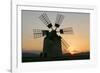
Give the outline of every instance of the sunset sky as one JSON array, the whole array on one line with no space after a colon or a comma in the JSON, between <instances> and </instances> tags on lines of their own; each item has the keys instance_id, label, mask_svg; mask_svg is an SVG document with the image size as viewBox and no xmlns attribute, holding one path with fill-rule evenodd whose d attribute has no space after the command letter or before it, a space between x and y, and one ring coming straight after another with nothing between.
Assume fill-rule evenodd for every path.
<instances>
[{"instance_id":1,"label":"sunset sky","mask_svg":"<svg viewBox=\"0 0 100 73\"><path fill-rule=\"evenodd\" d=\"M68 49L69 52L73 54L74 53L86 52L89 51L90 47L89 37L90 31L89 33L90 27L90 14L88 13L83 13L67 12L45 12L47 14L50 20L53 24L54 25L56 19L56 15L59 14L60 14L64 15L64 19L59 29L62 28L72 27L73 29L74 34L65 34L61 35L62 37L70 46ZM22 47L23 51L33 52L38 53L42 51L43 49L43 41L44 37L38 38L34 38L33 31L32 29L48 29L45 24L43 24L39 18L39 16L43 13L45 13L42 11L36 11L22 10ZM65 49L67 48L63 47L61 47ZM66 53L64 50L63 53Z\"/></svg>"}]
</instances>

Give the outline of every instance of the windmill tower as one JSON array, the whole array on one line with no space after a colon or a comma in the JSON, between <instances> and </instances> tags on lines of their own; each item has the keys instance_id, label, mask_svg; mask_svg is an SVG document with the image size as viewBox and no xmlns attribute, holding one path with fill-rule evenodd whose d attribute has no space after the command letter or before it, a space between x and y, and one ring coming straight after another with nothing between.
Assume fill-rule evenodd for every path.
<instances>
[{"instance_id":1,"label":"windmill tower","mask_svg":"<svg viewBox=\"0 0 100 73\"><path fill-rule=\"evenodd\" d=\"M43 13L39 18L48 28L48 30L34 29L33 28L34 37L37 38L44 36L45 36L43 46L43 51L40 55L43 57L49 57L47 58L54 57L61 57L63 55L62 52L62 44L67 48L65 50L69 48L69 44L59 35L56 33L65 34L72 34L73 32L73 31L72 27L67 27L69 28L60 29L58 32L57 30L60 26L60 25L62 22L64 18L64 16L60 14L57 14L56 20L54 26L56 28L53 28L53 26L48 17L46 13ZM49 31L50 30L52 31Z\"/></svg>"}]
</instances>

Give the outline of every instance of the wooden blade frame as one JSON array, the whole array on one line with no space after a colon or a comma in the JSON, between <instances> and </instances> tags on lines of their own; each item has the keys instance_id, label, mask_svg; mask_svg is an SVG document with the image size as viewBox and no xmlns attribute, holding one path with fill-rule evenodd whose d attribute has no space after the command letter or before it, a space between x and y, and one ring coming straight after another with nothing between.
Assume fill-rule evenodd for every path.
<instances>
[{"instance_id":1,"label":"wooden blade frame","mask_svg":"<svg viewBox=\"0 0 100 73\"><path fill-rule=\"evenodd\" d=\"M39 18L48 28L52 28L52 23L50 22L49 18L46 13L43 13Z\"/></svg>"},{"instance_id":2,"label":"wooden blade frame","mask_svg":"<svg viewBox=\"0 0 100 73\"><path fill-rule=\"evenodd\" d=\"M66 50L69 48L70 47L68 43L67 43L62 37L61 42L66 48L67 49L64 48L63 49L68 52L70 51Z\"/></svg>"},{"instance_id":3,"label":"wooden blade frame","mask_svg":"<svg viewBox=\"0 0 100 73\"><path fill-rule=\"evenodd\" d=\"M67 27L69 28L60 29L60 33L63 34L73 34L73 28L71 27Z\"/></svg>"},{"instance_id":4,"label":"wooden blade frame","mask_svg":"<svg viewBox=\"0 0 100 73\"><path fill-rule=\"evenodd\" d=\"M34 38L39 38L43 36L42 34L42 30L40 29L33 29L33 32Z\"/></svg>"},{"instance_id":5,"label":"wooden blade frame","mask_svg":"<svg viewBox=\"0 0 100 73\"><path fill-rule=\"evenodd\" d=\"M63 15L57 14L56 21L55 22L55 26L56 28L55 31L58 27L59 29L59 27L63 21L64 17Z\"/></svg>"}]
</instances>

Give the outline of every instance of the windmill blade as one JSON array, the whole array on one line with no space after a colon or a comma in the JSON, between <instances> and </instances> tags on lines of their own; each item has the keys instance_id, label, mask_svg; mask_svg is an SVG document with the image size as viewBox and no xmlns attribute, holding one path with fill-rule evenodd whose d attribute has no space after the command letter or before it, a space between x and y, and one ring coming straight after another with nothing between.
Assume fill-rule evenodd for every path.
<instances>
[{"instance_id":1,"label":"windmill blade","mask_svg":"<svg viewBox=\"0 0 100 73\"><path fill-rule=\"evenodd\" d=\"M55 23L55 27L58 28L61 24L64 18L64 16L60 14L57 14L56 20Z\"/></svg>"},{"instance_id":2,"label":"windmill blade","mask_svg":"<svg viewBox=\"0 0 100 73\"><path fill-rule=\"evenodd\" d=\"M66 48L62 48L67 52L69 52L68 49L70 47L68 43L67 43L62 37L61 42L65 47Z\"/></svg>"},{"instance_id":3,"label":"windmill blade","mask_svg":"<svg viewBox=\"0 0 100 73\"><path fill-rule=\"evenodd\" d=\"M73 34L73 28L71 27L67 27L69 28L60 29L60 33L63 34Z\"/></svg>"},{"instance_id":4,"label":"windmill blade","mask_svg":"<svg viewBox=\"0 0 100 73\"><path fill-rule=\"evenodd\" d=\"M42 37L42 31L39 29L33 29L33 34L34 38L38 38Z\"/></svg>"},{"instance_id":5,"label":"windmill blade","mask_svg":"<svg viewBox=\"0 0 100 73\"><path fill-rule=\"evenodd\" d=\"M67 49L71 46L62 38L61 40L62 42L66 47Z\"/></svg>"},{"instance_id":6,"label":"windmill blade","mask_svg":"<svg viewBox=\"0 0 100 73\"><path fill-rule=\"evenodd\" d=\"M34 33L34 38L38 38L43 37L42 34L43 33Z\"/></svg>"},{"instance_id":7,"label":"windmill blade","mask_svg":"<svg viewBox=\"0 0 100 73\"><path fill-rule=\"evenodd\" d=\"M48 30L35 29L33 29L33 32L34 38L38 38L42 37L46 35Z\"/></svg>"},{"instance_id":8,"label":"windmill blade","mask_svg":"<svg viewBox=\"0 0 100 73\"><path fill-rule=\"evenodd\" d=\"M48 28L52 28L52 25L46 13L43 13L39 18Z\"/></svg>"}]
</instances>

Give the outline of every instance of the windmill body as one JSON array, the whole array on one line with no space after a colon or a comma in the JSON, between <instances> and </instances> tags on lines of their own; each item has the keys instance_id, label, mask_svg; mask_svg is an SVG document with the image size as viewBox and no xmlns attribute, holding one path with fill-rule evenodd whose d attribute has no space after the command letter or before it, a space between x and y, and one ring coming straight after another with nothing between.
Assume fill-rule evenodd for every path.
<instances>
[{"instance_id":1,"label":"windmill body","mask_svg":"<svg viewBox=\"0 0 100 73\"><path fill-rule=\"evenodd\" d=\"M61 42L61 37L56 34L56 31L52 31L47 34L49 35L46 35L45 39L44 37L43 50L43 56L46 57L61 57L62 55Z\"/></svg>"}]
</instances>

